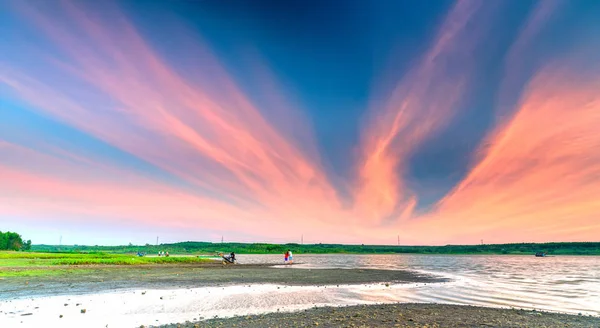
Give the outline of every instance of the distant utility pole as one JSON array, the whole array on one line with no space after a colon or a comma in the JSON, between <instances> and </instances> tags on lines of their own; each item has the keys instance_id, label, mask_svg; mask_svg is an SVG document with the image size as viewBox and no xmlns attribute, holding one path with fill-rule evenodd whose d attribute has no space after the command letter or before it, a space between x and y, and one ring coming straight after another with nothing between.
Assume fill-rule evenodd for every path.
<instances>
[{"instance_id":1,"label":"distant utility pole","mask_svg":"<svg viewBox=\"0 0 600 328\"><path fill-rule=\"evenodd\" d=\"M159 241L159 236L157 236L156 239L156 244L158 247Z\"/></svg>"},{"instance_id":2,"label":"distant utility pole","mask_svg":"<svg viewBox=\"0 0 600 328\"><path fill-rule=\"evenodd\" d=\"M301 244L303 244L303 233L301 236Z\"/></svg>"},{"instance_id":3,"label":"distant utility pole","mask_svg":"<svg viewBox=\"0 0 600 328\"><path fill-rule=\"evenodd\" d=\"M222 244L224 241L224 236L222 236L221 241Z\"/></svg>"},{"instance_id":4,"label":"distant utility pole","mask_svg":"<svg viewBox=\"0 0 600 328\"><path fill-rule=\"evenodd\" d=\"M400 239L398 234L397 241L399 247L400 245Z\"/></svg>"},{"instance_id":5,"label":"distant utility pole","mask_svg":"<svg viewBox=\"0 0 600 328\"><path fill-rule=\"evenodd\" d=\"M59 242L59 246L62 246L62 235L60 235Z\"/></svg>"},{"instance_id":6,"label":"distant utility pole","mask_svg":"<svg viewBox=\"0 0 600 328\"><path fill-rule=\"evenodd\" d=\"M481 239L481 244L484 245L483 239Z\"/></svg>"}]
</instances>

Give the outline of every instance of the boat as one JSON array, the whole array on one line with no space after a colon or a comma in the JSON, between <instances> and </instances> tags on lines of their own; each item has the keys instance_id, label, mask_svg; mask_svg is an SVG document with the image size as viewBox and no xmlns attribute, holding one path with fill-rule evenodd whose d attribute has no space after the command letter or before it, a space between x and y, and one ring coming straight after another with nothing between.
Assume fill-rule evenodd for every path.
<instances>
[{"instance_id":1,"label":"boat","mask_svg":"<svg viewBox=\"0 0 600 328\"><path fill-rule=\"evenodd\" d=\"M543 252L536 252L535 255L537 257L544 257L547 255Z\"/></svg>"}]
</instances>

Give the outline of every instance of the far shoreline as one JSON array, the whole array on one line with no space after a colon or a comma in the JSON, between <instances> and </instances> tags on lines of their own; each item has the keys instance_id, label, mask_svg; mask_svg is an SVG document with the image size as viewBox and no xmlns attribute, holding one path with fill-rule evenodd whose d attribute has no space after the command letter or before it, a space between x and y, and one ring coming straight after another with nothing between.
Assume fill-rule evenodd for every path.
<instances>
[{"instance_id":1,"label":"far shoreline","mask_svg":"<svg viewBox=\"0 0 600 328\"><path fill-rule=\"evenodd\" d=\"M216 255L220 252L228 253L233 251L237 254L254 254L269 255L282 254L290 248L295 255L308 254L312 255L321 254L349 254L354 255L367 254L371 255L378 254L417 254L440 255L517 255L534 256L535 253L540 252L550 255L573 255L596 256L600 255L600 242L555 242L533 243L481 244L428 246L424 245L415 246L401 245L336 244L323 244L287 243L283 244L224 242L218 243L208 242L189 241L173 243L152 245L151 244L139 245L104 246L72 245L49 245L33 244L30 250L40 252L87 252L128 253L144 252L148 254L156 254L161 251L167 251L172 254Z\"/></svg>"}]
</instances>

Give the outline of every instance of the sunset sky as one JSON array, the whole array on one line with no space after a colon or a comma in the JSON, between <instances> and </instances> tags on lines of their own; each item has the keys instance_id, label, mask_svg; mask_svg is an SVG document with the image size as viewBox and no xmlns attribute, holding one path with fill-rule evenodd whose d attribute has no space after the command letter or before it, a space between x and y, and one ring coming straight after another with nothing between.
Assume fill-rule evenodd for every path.
<instances>
[{"instance_id":1,"label":"sunset sky","mask_svg":"<svg viewBox=\"0 0 600 328\"><path fill-rule=\"evenodd\" d=\"M0 231L15 231L38 244L84 244L138 244L182 241L298 242L313 243L397 244L420 245L600 240L600 0L569 1L347 1L104 1L0 0Z\"/></svg>"}]
</instances>

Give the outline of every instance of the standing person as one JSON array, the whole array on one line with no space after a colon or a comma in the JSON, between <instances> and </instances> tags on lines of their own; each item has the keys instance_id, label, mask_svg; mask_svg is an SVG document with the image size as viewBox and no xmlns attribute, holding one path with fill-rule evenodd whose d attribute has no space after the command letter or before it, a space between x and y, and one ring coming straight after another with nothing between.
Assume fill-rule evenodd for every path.
<instances>
[{"instance_id":1,"label":"standing person","mask_svg":"<svg viewBox=\"0 0 600 328\"><path fill-rule=\"evenodd\" d=\"M288 258L289 264L292 264L293 262L292 251L288 249Z\"/></svg>"},{"instance_id":2,"label":"standing person","mask_svg":"<svg viewBox=\"0 0 600 328\"><path fill-rule=\"evenodd\" d=\"M289 255L289 251L288 251L284 253L284 264L287 264L288 262Z\"/></svg>"}]
</instances>

